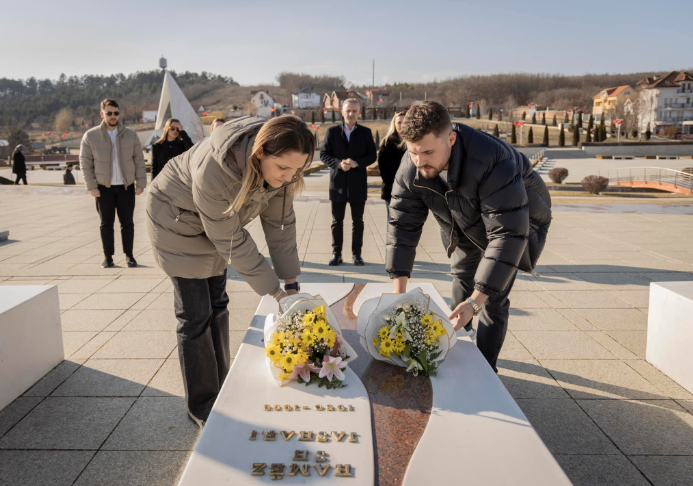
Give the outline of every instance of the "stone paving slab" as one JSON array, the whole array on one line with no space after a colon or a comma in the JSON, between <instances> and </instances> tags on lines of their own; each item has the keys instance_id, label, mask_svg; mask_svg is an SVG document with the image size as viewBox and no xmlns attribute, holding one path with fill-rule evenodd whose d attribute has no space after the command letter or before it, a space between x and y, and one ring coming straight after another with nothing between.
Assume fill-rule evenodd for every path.
<instances>
[{"instance_id":1,"label":"stone paving slab","mask_svg":"<svg viewBox=\"0 0 693 486\"><path fill-rule=\"evenodd\" d=\"M519 274L512 292L510 324L499 362L499 376L576 485L677 484L688 475L693 446L693 396L644 360L649 284L653 281L693 281L692 255L693 209L689 205L589 204L557 205L544 254L537 269L540 277ZM35 195L1 187L0 199L13 240L0 243L0 285L58 285L61 302L64 344L68 358L0 414L0 486L4 477L18 484L175 484L198 435L185 413L182 380L177 356L172 283L154 263L145 228L144 204L136 205L135 254L141 267L126 268L119 242L116 246L116 268L103 270L97 215L87 195L51 195L50 187ZM377 200L366 205L363 255L368 265L357 268L347 260L341 267L328 267L331 215L329 203L303 198L296 202L298 244L302 267L301 282L350 283L391 282L384 269L386 228L384 204ZM452 279L435 220L427 218L411 280L431 282L450 304ZM234 318L230 324L231 353L234 357L259 299L237 273L229 269L227 286ZM255 220L247 229L264 255L269 257L261 226ZM351 247L350 222L347 213L344 249ZM317 173L311 183L325 184L325 174ZM79 446L87 450L49 450Z\"/></svg>"}]
</instances>

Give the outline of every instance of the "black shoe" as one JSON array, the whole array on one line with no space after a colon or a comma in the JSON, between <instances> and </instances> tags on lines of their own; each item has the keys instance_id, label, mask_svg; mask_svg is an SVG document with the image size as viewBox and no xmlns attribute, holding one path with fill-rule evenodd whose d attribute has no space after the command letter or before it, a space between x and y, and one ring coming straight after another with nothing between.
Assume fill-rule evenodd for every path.
<instances>
[{"instance_id":1,"label":"black shoe","mask_svg":"<svg viewBox=\"0 0 693 486\"><path fill-rule=\"evenodd\" d=\"M341 255L342 254L334 253L332 258L327 265L332 266L337 266L342 264L343 262Z\"/></svg>"},{"instance_id":2,"label":"black shoe","mask_svg":"<svg viewBox=\"0 0 693 486\"><path fill-rule=\"evenodd\" d=\"M132 255L126 255L126 262L128 267L131 268L137 267L138 265L136 261Z\"/></svg>"},{"instance_id":3,"label":"black shoe","mask_svg":"<svg viewBox=\"0 0 693 486\"><path fill-rule=\"evenodd\" d=\"M103 267L101 268L110 268L114 267L114 263L112 257L108 256L109 257L106 257L101 266Z\"/></svg>"},{"instance_id":4,"label":"black shoe","mask_svg":"<svg viewBox=\"0 0 693 486\"><path fill-rule=\"evenodd\" d=\"M353 261L354 265L359 266L363 266L366 264L360 255L353 255Z\"/></svg>"}]
</instances>

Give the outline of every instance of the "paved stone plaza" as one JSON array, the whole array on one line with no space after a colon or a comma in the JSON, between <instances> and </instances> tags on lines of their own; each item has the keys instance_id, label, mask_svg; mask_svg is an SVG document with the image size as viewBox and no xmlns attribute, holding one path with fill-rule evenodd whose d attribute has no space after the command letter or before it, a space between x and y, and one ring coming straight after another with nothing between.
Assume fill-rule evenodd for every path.
<instances>
[{"instance_id":1,"label":"paved stone plaza","mask_svg":"<svg viewBox=\"0 0 693 486\"><path fill-rule=\"evenodd\" d=\"M693 210L689 203L633 205L627 211L590 201L589 205L557 205L546 250L537 269L540 277L520 275L511 294L511 319L499 366L501 379L575 485L683 485L693 477L693 396L645 361L649 282L693 279ZM101 269L103 258L94 201L78 188L0 187L0 229L10 229L10 241L0 243L0 285L58 285L66 360L0 413L0 485L175 485L199 434L186 415L177 354L171 283L153 262L145 226L144 196L137 198L135 254L141 268L124 269L124 255L116 254L116 269ZM296 207L303 282L339 282L358 283L390 281L384 271L385 205L375 199L367 205L363 256L368 265L360 268L347 263L337 268L326 266L330 255L330 206L322 199L301 198ZM452 280L436 222L429 217L417 256L414 280L432 282L448 300ZM232 355L236 351L260 299L237 275L230 275L227 286L230 298ZM308 177L310 196L325 186L325 172ZM259 221L248 228L263 253L268 254Z\"/></svg>"}]
</instances>

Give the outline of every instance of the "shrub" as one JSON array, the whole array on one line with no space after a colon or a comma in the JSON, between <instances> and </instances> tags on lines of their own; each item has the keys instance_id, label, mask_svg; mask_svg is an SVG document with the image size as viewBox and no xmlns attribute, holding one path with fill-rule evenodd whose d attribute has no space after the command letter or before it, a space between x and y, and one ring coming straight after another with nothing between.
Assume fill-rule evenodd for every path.
<instances>
[{"instance_id":1,"label":"shrub","mask_svg":"<svg viewBox=\"0 0 693 486\"><path fill-rule=\"evenodd\" d=\"M376 147L379 147L380 143L380 138L379 131L376 130L375 143Z\"/></svg>"},{"instance_id":2,"label":"shrub","mask_svg":"<svg viewBox=\"0 0 693 486\"><path fill-rule=\"evenodd\" d=\"M569 176L569 171L565 168L553 168L548 172L548 176L552 182L559 184L563 183L563 181Z\"/></svg>"},{"instance_id":3,"label":"shrub","mask_svg":"<svg viewBox=\"0 0 693 486\"><path fill-rule=\"evenodd\" d=\"M517 142L516 126L513 123L511 133L511 144L516 144Z\"/></svg>"},{"instance_id":4,"label":"shrub","mask_svg":"<svg viewBox=\"0 0 693 486\"><path fill-rule=\"evenodd\" d=\"M555 128L557 125L557 118L555 113L553 117L553 122L552 124Z\"/></svg>"},{"instance_id":5,"label":"shrub","mask_svg":"<svg viewBox=\"0 0 693 486\"><path fill-rule=\"evenodd\" d=\"M527 116L526 112L523 112L522 116L522 120L525 121L526 119L526 114Z\"/></svg>"},{"instance_id":6,"label":"shrub","mask_svg":"<svg viewBox=\"0 0 693 486\"><path fill-rule=\"evenodd\" d=\"M477 119L481 119L481 108L479 103L477 103L476 116Z\"/></svg>"},{"instance_id":7,"label":"shrub","mask_svg":"<svg viewBox=\"0 0 693 486\"><path fill-rule=\"evenodd\" d=\"M313 110L311 113L311 123L314 124L315 124L315 113Z\"/></svg>"},{"instance_id":8,"label":"shrub","mask_svg":"<svg viewBox=\"0 0 693 486\"><path fill-rule=\"evenodd\" d=\"M530 127L528 135L528 139L527 143L529 144L533 144L534 142L533 135L533 131L532 127Z\"/></svg>"},{"instance_id":9,"label":"shrub","mask_svg":"<svg viewBox=\"0 0 693 486\"><path fill-rule=\"evenodd\" d=\"M499 128L497 123L494 128L493 134L495 137L499 137Z\"/></svg>"},{"instance_id":10,"label":"shrub","mask_svg":"<svg viewBox=\"0 0 693 486\"><path fill-rule=\"evenodd\" d=\"M584 178L581 182L582 187L590 194L598 194L603 191L607 188L609 182L608 178L601 176L591 175Z\"/></svg>"},{"instance_id":11,"label":"shrub","mask_svg":"<svg viewBox=\"0 0 693 486\"><path fill-rule=\"evenodd\" d=\"M324 110L321 110L321 123L325 124L325 115Z\"/></svg>"},{"instance_id":12,"label":"shrub","mask_svg":"<svg viewBox=\"0 0 693 486\"><path fill-rule=\"evenodd\" d=\"M574 125L572 145L574 146L578 146L580 139L579 125Z\"/></svg>"},{"instance_id":13,"label":"shrub","mask_svg":"<svg viewBox=\"0 0 693 486\"><path fill-rule=\"evenodd\" d=\"M537 120L536 119L536 112L534 112L532 116L531 122L532 124L536 124Z\"/></svg>"},{"instance_id":14,"label":"shrub","mask_svg":"<svg viewBox=\"0 0 693 486\"><path fill-rule=\"evenodd\" d=\"M546 112L542 113L542 125L546 125L546 120L545 113Z\"/></svg>"},{"instance_id":15,"label":"shrub","mask_svg":"<svg viewBox=\"0 0 693 486\"><path fill-rule=\"evenodd\" d=\"M561 127L559 135L559 146L561 147L565 147L565 132L563 127Z\"/></svg>"},{"instance_id":16,"label":"shrub","mask_svg":"<svg viewBox=\"0 0 693 486\"><path fill-rule=\"evenodd\" d=\"M543 145L548 147L549 145L549 132L548 127L545 127L543 138Z\"/></svg>"},{"instance_id":17,"label":"shrub","mask_svg":"<svg viewBox=\"0 0 693 486\"><path fill-rule=\"evenodd\" d=\"M631 132L632 139L633 138L637 138L638 136L638 131L637 129L633 129Z\"/></svg>"},{"instance_id":18,"label":"shrub","mask_svg":"<svg viewBox=\"0 0 693 486\"><path fill-rule=\"evenodd\" d=\"M335 123L336 119L335 121L335 111L333 108L331 115L331 119L332 123Z\"/></svg>"},{"instance_id":19,"label":"shrub","mask_svg":"<svg viewBox=\"0 0 693 486\"><path fill-rule=\"evenodd\" d=\"M489 120L493 120L493 112L492 108L489 108Z\"/></svg>"}]
</instances>

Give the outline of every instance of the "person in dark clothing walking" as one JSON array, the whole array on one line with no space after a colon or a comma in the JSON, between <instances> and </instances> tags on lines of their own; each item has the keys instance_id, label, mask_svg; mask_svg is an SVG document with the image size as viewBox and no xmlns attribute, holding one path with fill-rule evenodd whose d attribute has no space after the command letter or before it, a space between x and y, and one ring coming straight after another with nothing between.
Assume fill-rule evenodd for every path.
<instances>
[{"instance_id":1,"label":"person in dark clothing walking","mask_svg":"<svg viewBox=\"0 0 693 486\"><path fill-rule=\"evenodd\" d=\"M73 166L71 165L67 165L63 177L64 185L75 185L76 183L75 178L73 174Z\"/></svg>"},{"instance_id":2,"label":"person in dark clothing walking","mask_svg":"<svg viewBox=\"0 0 693 486\"><path fill-rule=\"evenodd\" d=\"M389 207L393 183L402 158L406 152L406 147L403 143L400 136L401 127L407 111L399 111L394 114L390 127L386 135L381 142L378 154L378 162L379 172L383 181L381 191L381 199L386 201L387 219L388 223L390 219L390 211Z\"/></svg>"},{"instance_id":3,"label":"person in dark clothing walking","mask_svg":"<svg viewBox=\"0 0 693 486\"><path fill-rule=\"evenodd\" d=\"M191 139L183 129L179 119L171 118L166 123L161 138L152 145L152 161L151 165L152 181L160 173L169 160L187 151L194 145Z\"/></svg>"},{"instance_id":4,"label":"person in dark clothing walking","mask_svg":"<svg viewBox=\"0 0 693 486\"><path fill-rule=\"evenodd\" d=\"M19 185L21 179L25 185L27 185L25 157L22 152L26 148L21 144L16 146L13 155L13 165L12 172L16 174L16 178L15 185Z\"/></svg>"},{"instance_id":5,"label":"person in dark clothing walking","mask_svg":"<svg viewBox=\"0 0 693 486\"><path fill-rule=\"evenodd\" d=\"M376 161L377 157L376 149L371 130L356 123L360 109L360 101L353 98L345 100L342 109L343 123L328 129L325 135L319 157L330 169L330 184L329 191L333 220L331 224L333 255L328 265L334 266L342 264L343 224L347 203L351 206L352 228L352 252L354 264L360 266L365 265L361 256L364 228L363 216L367 197L367 167Z\"/></svg>"},{"instance_id":6,"label":"person in dark clothing walking","mask_svg":"<svg viewBox=\"0 0 693 486\"><path fill-rule=\"evenodd\" d=\"M394 281L394 293L405 293L424 224L430 210L441 227L441 234L448 257L452 257L451 272L454 277L452 292L452 313L448 316L457 331L463 327L474 337L472 317L479 314L477 346L494 371L507 330L510 302L508 298L518 271L532 272L543 250L551 219L551 199L546 186L526 157L502 140L462 124L452 124L447 109L436 102L414 103L407 113L400 133L407 146L407 152L396 175L392 191L391 220L388 227L386 269Z\"/></svg>"}]
</instances>

